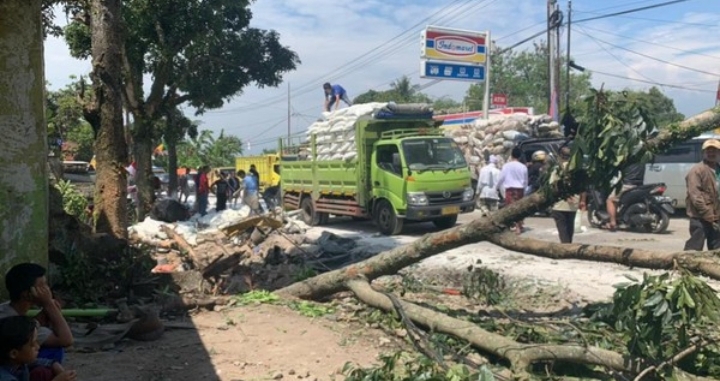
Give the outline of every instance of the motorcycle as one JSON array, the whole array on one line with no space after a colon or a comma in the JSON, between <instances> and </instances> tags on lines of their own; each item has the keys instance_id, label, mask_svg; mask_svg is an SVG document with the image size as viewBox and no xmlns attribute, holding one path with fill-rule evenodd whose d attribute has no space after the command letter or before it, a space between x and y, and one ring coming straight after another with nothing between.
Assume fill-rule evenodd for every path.
<instances>
[{"instance_id":1,"label":"motorcycle","mask_svg":"<svg viewBox=\"0 0 720 381\"><path fill-rule=\"evenodd\" d=\"M617 204L617 217L618 227L659 234L666 232L669 224L669 216L675 212L672 203L672 199L663 195L667 187L663 182L638 186L622 193ZM606 210L606 197L596 190L590 190L588 202L588 220L591 226L598 228L606 225L609 221L609 216Z\"/></svg>"}]
</instances>

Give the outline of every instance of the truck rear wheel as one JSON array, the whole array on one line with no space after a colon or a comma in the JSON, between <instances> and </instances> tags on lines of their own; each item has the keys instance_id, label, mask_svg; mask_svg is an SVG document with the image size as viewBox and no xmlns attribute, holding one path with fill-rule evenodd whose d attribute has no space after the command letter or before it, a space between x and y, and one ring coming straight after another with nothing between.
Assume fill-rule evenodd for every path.
<instances>
[{"instance_id":1,"label":"truck rear wheel","mask_svg":"<svg viewBox=\"0 0 720 381\"><path fill-rule=\"evenodd\" d=\"M381 200L376 207L375 221L381 233L385 235L397 235L402 231L404 220L398 217L392 205L387 200Z\"/></svg>"},{"instance_id":2,"label":"truck rear wheel","mask_svg":"<svg viewBox=\"0 0 720 381\"><path fill-rule=\"evenodd\" d=\"M456 225L458 217L458 215L454 215L452 216L448 216L433 220L433 224L438 228L442 230L450 228Z\"/></svg>"},{"instance_id":3,"label":"truck rear wheel","mask_svg":"<svg viewBox=\"0 0 720 381\"><path fill-rule=\"evenodd\" d=\"M315 226L319 225L320 221L320 216L316 213L311 197L306 197L302 199L300 207L302 211L302 216L303 222L310 226Z\"/></svg>"}]
</instances>

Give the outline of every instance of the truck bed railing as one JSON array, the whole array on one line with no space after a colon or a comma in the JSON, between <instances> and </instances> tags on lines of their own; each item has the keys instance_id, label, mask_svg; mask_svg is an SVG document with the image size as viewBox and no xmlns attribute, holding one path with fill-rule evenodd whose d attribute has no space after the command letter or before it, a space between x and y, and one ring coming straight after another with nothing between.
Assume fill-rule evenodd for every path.
<instances>
[{"instance_id":1,"label":"truck bed railing","mask_svg":"<svg viewBox=\"0 0 720 381\"><path fill-rule=\"evenodd\" d=\"M428 128L420 129L414 128L416 129L398 129L387 131L381 132L380 139L385 140L395 139L402 138L408 136L417 136L419 135L444 137L443 133L440 129L434 128Z\"/></svg>"}]
</instances>

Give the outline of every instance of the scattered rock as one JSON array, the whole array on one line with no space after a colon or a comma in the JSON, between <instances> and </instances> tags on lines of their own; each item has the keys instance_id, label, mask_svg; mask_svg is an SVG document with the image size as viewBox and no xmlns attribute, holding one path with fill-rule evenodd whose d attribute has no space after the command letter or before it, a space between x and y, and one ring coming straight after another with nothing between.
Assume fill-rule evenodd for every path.
<instances>
[{"instance_id":1,"label":"scattered rock","mask_svg":"<svg viewBox=\"0 0 720 381\"><path fill-rule=\"evenodd\" d=\"M277 380L282 379L284 376L282 372L277 372L273 374L272 379Z\"/></svg>"}]
</instances>

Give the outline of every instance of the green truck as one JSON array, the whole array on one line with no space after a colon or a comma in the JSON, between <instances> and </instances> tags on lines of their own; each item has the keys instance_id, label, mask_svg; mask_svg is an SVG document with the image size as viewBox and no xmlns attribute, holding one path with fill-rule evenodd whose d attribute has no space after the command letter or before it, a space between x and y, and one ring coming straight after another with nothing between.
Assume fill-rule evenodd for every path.
<instances>
[{"instance_id":1,"label":"green truck","mask_svg":"<svg viewBox=\"0 0 720 381\"><path fill-rule=\"evenodd\" d=\"M440 230L455 226L459 214L473 212L474 204L469 168L457 144L437 127L442 123L432 119L432 110L425 105L393 105L378 112L357 118L348 133L354 136L355 157L351 160L318 160L318 135L313 134L304 146L280 143L281 191L283 206L290 210L302 210L302 217L307 224L313 226L327 224L330 215L350 216L356 219L373 219L381 233L388 235L400 234L405 221L432 221Z\"/></svg>"}]
</instances>

